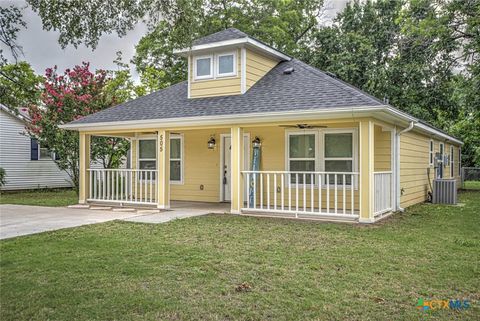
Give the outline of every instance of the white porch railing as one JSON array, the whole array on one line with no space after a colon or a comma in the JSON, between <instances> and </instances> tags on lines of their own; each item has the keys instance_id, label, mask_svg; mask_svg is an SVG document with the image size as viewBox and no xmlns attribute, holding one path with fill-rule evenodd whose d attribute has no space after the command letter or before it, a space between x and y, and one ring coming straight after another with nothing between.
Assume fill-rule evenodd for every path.
<instances>
[{"instance_id":1,"label":"white porch railing","mask_svg":"<svg viewBox=\"0 0 480 321\"><path fill-rule=\"evenodd\" d=\"M388 212L392 210L392 171L385 171L383 172L374 172L374 189L375 193L374 198L374 215L379 215Z\"/></svg>"},{"instance_id":2,"label":"white porch railing","mask_svg":"<svg viewBox=\"0 0 480 321\"><path fill-rule=\"evenodd\" d=\"M122 169L89 169L89 180L90 184L88 201L98 201L124 203L147 204L157 204L157 197L156 170Z\"/></svg>"},{"instance_id":3,"label":"white porch railing","mask_svg":"<svg viewBox=\"0 0 480 321\"><path fill-rule=\"evenodd\" d=\"M302 214L337 217L358 218L358 172L317 172L273 171L241 171L247 186L246 207L242 208L242 211L264 212L293 214L297 217Z\"/></svg>"}]
</instances>

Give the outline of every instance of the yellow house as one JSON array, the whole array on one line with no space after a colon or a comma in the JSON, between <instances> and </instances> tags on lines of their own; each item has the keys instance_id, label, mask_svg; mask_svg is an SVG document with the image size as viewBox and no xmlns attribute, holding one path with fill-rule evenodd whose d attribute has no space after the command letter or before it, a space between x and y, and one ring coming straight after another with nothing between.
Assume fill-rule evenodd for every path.
<instances>
[{"instance_id":1,"label":"yellow house","mask_svg":"<svg viewBox=\"0 0 480 321\"><path fill-rule=\"evenodd\" d=\"M80 203L100 202L149 205L168 210L172 201L228 202L232 214L259 214L303 218L316 218L371 223L391 213L426 200L430 189L429 181L436 177L459 179L461 141L328 74L284 54L236 29L228 29L197 40L189 47L174 52L188 60L188 80L151 94L88 116L63 126L67 129L78 130L80 135ZM89 169L90 141L92 135L122 137L131 140L130 169Z\"/></svg>"}]
</instances>

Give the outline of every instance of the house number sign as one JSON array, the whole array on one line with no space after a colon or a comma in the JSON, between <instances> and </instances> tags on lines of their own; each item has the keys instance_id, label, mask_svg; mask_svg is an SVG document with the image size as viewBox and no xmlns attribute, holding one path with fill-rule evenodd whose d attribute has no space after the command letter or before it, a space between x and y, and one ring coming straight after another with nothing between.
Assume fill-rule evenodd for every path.
<instances>
[{"instance_id":1,"label":"house number sign","mask_svg":"<svg viewBox=\"0 0 480 321\"><path fill-rule=\"evenodd\" d=\"M159 151L162 152L163 152L163 143L164 145L163 138L163 134L161 134L159 138Z\"/></svg>"}]
</instances>

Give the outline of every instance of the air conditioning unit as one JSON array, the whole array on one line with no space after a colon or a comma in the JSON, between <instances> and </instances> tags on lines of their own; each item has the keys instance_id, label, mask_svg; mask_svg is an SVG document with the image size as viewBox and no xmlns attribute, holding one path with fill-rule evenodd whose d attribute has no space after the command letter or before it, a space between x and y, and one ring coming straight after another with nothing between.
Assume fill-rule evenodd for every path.
<instances>
[{"instance_id":1,"label":"air conditioning unit","mask_svg":"<svg viewBox=\"0 0 480 321\"><path fill-rule=\"evenodd\" d=\"M437 204L457 204L457 194L456 179L433 179L433 192L432 203Z\"/></svg>"}]
</instances>

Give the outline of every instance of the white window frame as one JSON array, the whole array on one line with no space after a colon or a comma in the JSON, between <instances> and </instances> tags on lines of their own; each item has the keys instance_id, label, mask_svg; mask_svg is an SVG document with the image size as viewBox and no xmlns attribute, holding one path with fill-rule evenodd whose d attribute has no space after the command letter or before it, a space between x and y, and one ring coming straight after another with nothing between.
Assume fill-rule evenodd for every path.
<instances>
[{"instance_id":1,"label":"white window frame","mask_svg":"<svg viewBox=\"0 0 480 321\"><path fill-rule=\"evenodd\" d=\"M37 143L38 147L38 149L37 154L38 152L37 160L40 161L48 161L55 160L55 153L53 152L49 152L49 156L47 157L41 157L41 149L47 150L48 153L48 148L43 147L43 149L39 143Z\"/></svg>"},{"instance_id":2,"label":"white window frame","mask_svg":"<svg viewBox=\"0 0 480 321\"><path fill-rule=\"evenodd\" d=\"M200 80L209 79L213 79L214 77L214 55L212 54L208 55L195 56L193 59L194 63L194 80ZM208 58L210 59L210 74L208 75L197 76L197 61L201 59L205 59Z\"/></svg>"},{"instance_id":3,"label":"white window frame","mask_svg":"<svg viewBox=\"0 0 480 321\"><path fill-rule=\"evenodd\" d=\"M155 161L155 168L157 168L157 161L156 157L154 158L140 158L140 141L145 140L151 140L155 141L155 151L157 148L157 141L155 136L142 136L136 140L136 166L137 170L143 170L141 169L140 168L140 161ZM151 181L150 177L146 178L141 178L144 180ZM155 154L157 155L156 151Z\"/></svg>"},{"instance_id":4,"label":"white window frame","mask_svg":"<svg viewBox=\"0 0 480 321\"><path fill-rule=\"evenodd\" d=\"M290 167L290 160L305 161L314 161L314 171L318 171L318 167L319 167L318 163L319 157L318 149L319 145L318 136L318 130L286 130L286 147L285 151L286 161L286 165L287 171L291 172ZM290 158L290 136L312 135L313 134L315 138L314 146L315 148L314 154L315 154L313 158ZM292 184L291 181L287 179L287 184ZM303 182L302 184L298 183L299 187L303 187ZM318 183L315 179L315 187ZM310 189L310 184L306 184Z\"/></svg>"},{"instance_id":5,"label":"white window frame","mask_svg":"<svg viewBox=\"0 0 480 321\"><path fill-rule=\"evenodd\" d=\"M325 160L352 160L352 172L358 172L358 128L337 128L333 129L320 129L298 130L295 129L291 130L285 130L285 168L290 172L290 160L313 160L310 158L295 158L291 159L289 155L290 142L289 137L293 135L315 134L315 171L320 172L325 172ZM352 143L352 157L344 158L329 158L325 159L325 134L331 134L336 133L340 134L345 133L351 133L353 142ZM335 185L329 184L322 180L321 188L324 189L333 187ZM358 180L354 174L353 179L354 190L358 190ZM315 179L314 189L318 189L318 181ZM310 188L310 184L305 184L306 188ZM299 188L303 188L303 184L299 184Z\"/></svg>"},{"instance_id":6,"label":"white window frame","mask_svg":"<svg viewBox=\"0 0 480 321\"><path fill-rule=\"evenodd\" d=\"M238 64L236 51L232 51L228 52L224 52L216 54L215 61L215 76L218 78L230 77L234 77L237 76L237 64ZM232 55L233 57L233 71L228 73L220 73L220 65L219 61L220 57L225 56L229 56Z\"/></svg>"},{"instance_id":7,"label":"white window frame","mask_svg":"<svg viewBox=\"0 0 480 321\"><path fill-rule=\"evenodd\" d=\"M154 161L157 165L157 158L144 158L140 159L140 140L153 140L157 142L157 136L140 136L136 141L136 165L138 170L140 170L140 161ZM171 134L170 139L176 139L180 138L181 150L181 181L174 181L170 180L170 184L179 185L184 185L184 141L183 134ZM172 160L178 160L177 158ZM157 150L157 143L156 148ZM172 159L168 160L171 161Z\"/></svg>"},{"instance_id":8,"label":"white window frame","mask_svg":"<svg viewBox=\"0 0 480 321\"><path fill-rule=\"evenodd\" d=\"M358 130L355 128L338 128L336 129L321 129L321 139L320 143L322 148L320 149L321 165L321 171L326 172L325 167L325 160L352 160L352 172L358 172ZM334 157L325 158L325 134L343 134L346 133L352 133L352 157ZM358 187L357 180L355 175L353 175L352 180L355 189L359 188ZM324 183L323 181L322 186L323 188L332 187L335 185Z\"/></svg>"},{"instance_id":9,"label":"white window frame","mask_svg":"<svg viewBox=\"0 0 480 321\"><path fill-rule=\"evenodd\" d=\"M454 147L452 146L450 146L450 157L449 161L450 165L450 177L453 178L454 176Z\"/></svg>"},{"instance_id":10,"label":"white window frame","mask_svg":"<svg viewBox=\"0 0 480 321\"><path fill-rule=\"evenodd\" d=\"M462 172L461 174L461 149L462 148L458 147L458 176L461 176Z\"/></svg>"},{"instance_id":11,"label":"white window frame","mask_svg":"<svg viewBox=\"0 0 480 321\"><path fill-rule=\"evenodd\" d=\"M433 166L434 164L435 157L434 148L434 141L431 139L430 138L429 145L429 166Z\"/></svg>"},{"instance_id":12,"label":"white window frame","mask_svg":"<svg viewBox=\"0 0 480 321\"><path fill-rule=\"evenodd\" d=\"M447 166L445 164L445 157L444 159L445 153L445 148L444 143L440 142L439 145L439 151L442 167L443 167Z\"/></svg>"},{"instance_id":13,"label":"white window frame","mask_svg":"<svg viewBox=\"0 0 480 321\"><path fill-rule=\"evenodd\" d=\"M174 139L179 139L180 141L180 158L175 158L173 159L170 154L170 168L171 166L171 162L174 161L180 161L180 180L174 180L170 179L170 184L181 185L185 184L184 183L184 138L183 134L171 134L170 137L170 147L171 145L171 140Z\"/></svg>"},{"instance_id":14,"label":"white window frame","mask_svg":"<svg viewBox=\"0 0 480 321\"><path fill-rule=\"evenodd\" d=\"M437 169L438 173L436 175L437 178L444 178L445 175L444 171L445 167L444 157L445 153L445 149L444 144L445 143L439 142L439 150L438 152L440 156L440 161L441 159L440 165L436 164L438 166ZM440 174L442 175L439 175Z\"/></svg>"}]
</instances>

